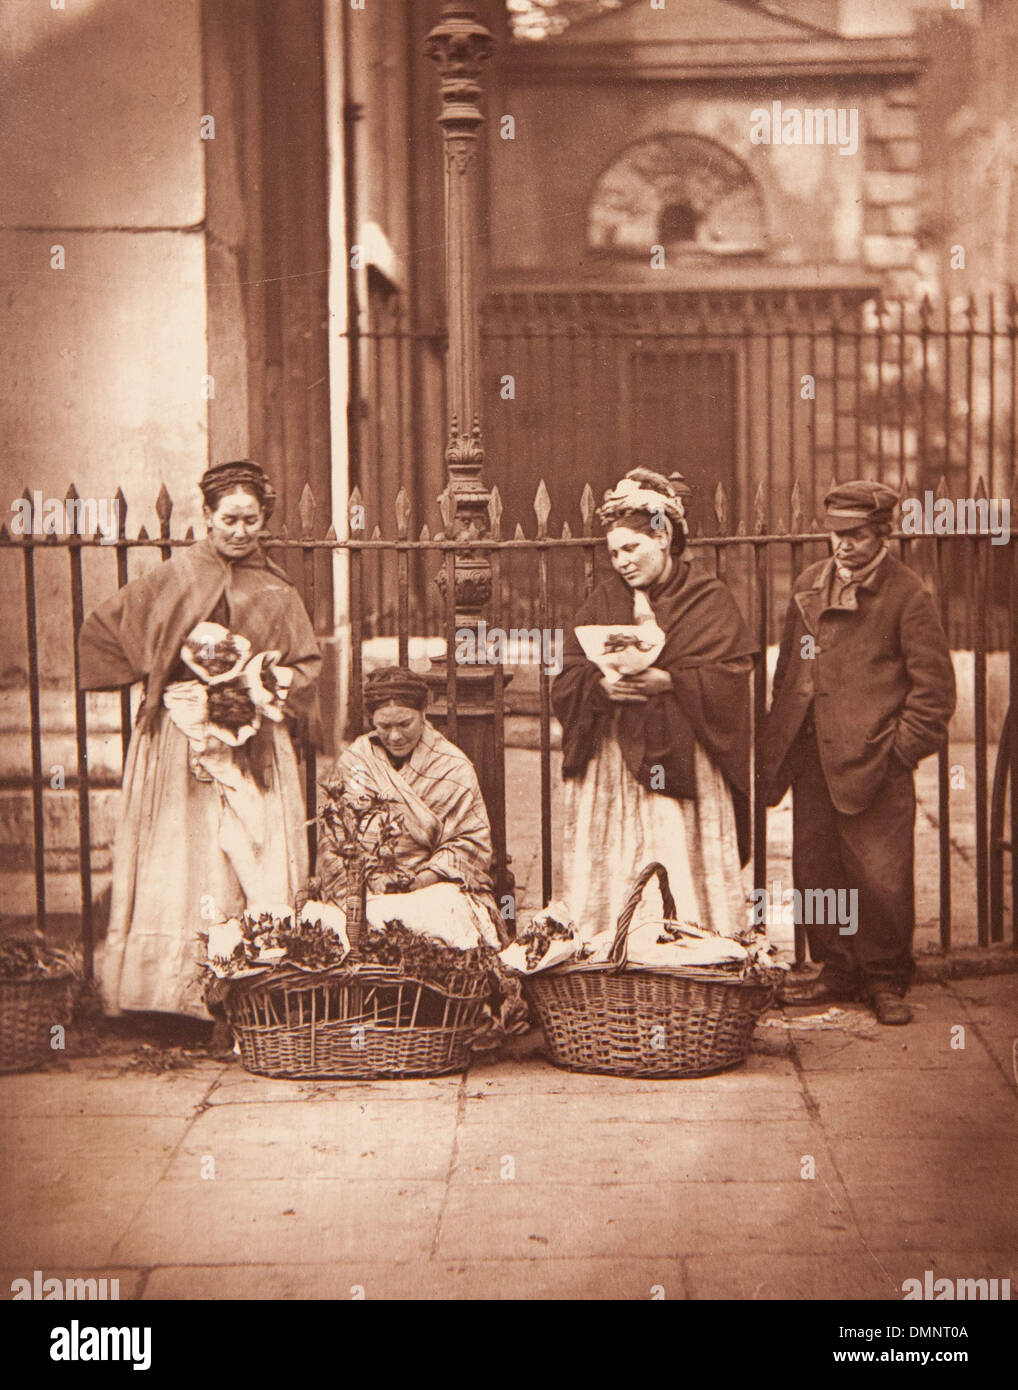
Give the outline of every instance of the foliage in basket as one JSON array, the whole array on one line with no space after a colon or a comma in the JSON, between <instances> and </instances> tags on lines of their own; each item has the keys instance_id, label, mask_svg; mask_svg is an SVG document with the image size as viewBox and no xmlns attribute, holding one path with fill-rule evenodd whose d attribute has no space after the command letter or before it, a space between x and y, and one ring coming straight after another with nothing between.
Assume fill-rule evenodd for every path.
<instances>
[{"instance_id":1,"label":"foliage in basket","mask_svg":"<svg viewBox=\"0 0 1018 1390\"><path fill-rule=\"evenodd\" d=\"M305 972L349 970L351 978L375 965L397 970L401 976L452 994L498 992L502 997L498 1026L490 1016L481 1031L492 1033L522 1029L526 1015L519 982L502 964L495 950L483 943L464 949L409 929L396 917L379 930L366 923L366 900L369 884L373 889L406 890L412 878L399 868L394 848L403 829L390 801L358 785L339 779L321 784L325 797L317 820L323 837L346 864L344 903L321 902L321 883L313 877L291 907L282 905L252 910L205 935L206 998L210 1004L229 997L231 983L259 977L266 982L296 967ZM225 932L230 954L216 953Z\"/></svg>"},{"instance_id":2,"label":"foliage in basket","mask_svg":"<svg viewBox=\"0 0 1018 1390\"><path fill-rule=\"evenodd\" d=\"M0 939L0 1073L24 1071L46 1063L53 1055L54 1028L68 1026L77 985L82 973L80 962L76 955L46 945L40 932L34 940ZM55 1046L63 1046L62 1038Z\"/></svg>"},{"instance_id":3,"label":"foliage in basket","mask_svg":"<svg viewBox=\"0 0 1018 1390\"><path fill-rule=\"evenodd\" d=\"M73 976L77 979L81 978L82 968L79 956L45 944L42 940L0 939L0 980L7 981L28 982Z\"/></svg>"},{"instance_id":4,"label":"foliage in basket","mask_svg":"<svg viewBox=\"0 0 1018 1390\"><path fill-rule=\"evenodd\" d=\"M379 930L369 927L356 947L348 946L327 921L331 905L309 901L294 911L247 913L236 920L240 938L229 957L206 954L203 967L221 982L296 967L307 971L330 970L341 964L352 969L373 964L398 968L404 976L444 988L468 975L502 974L495 950L484 944L465 950L410 930L396 918ZM221 985L215 992L222 995Z\"/></svg>"}]
</instances>

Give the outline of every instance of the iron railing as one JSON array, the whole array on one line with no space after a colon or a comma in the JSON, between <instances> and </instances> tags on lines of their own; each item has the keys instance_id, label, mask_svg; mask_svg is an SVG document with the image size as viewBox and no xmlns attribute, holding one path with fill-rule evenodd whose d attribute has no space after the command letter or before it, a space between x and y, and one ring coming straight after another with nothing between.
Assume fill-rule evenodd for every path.
<instances>
[{"instance_id":1,"label":"iron railing","mask_svg":"<svg viewBox=\"0 0 1018 1390\"><path fill-rule=\"evenodd\" d=\"M396 536L387 540L367 526L345 538L315 533L313 498L303 498L301 537L270 536L265 543L285 561L311 612L315 611L316 571L336 555L344 556L349 572L349 639L350 731L360 730L360 689L367 624L364 571L381 558L395 576L394 633L398 660L406 661L411 636L444 637L447 651L455 651L454 572L457 551L485 552L493 570L493 599L485 616L490 628L563 628L606 569L605 546L593 532L593 492L588 486L581 500L581 535L549 533L550 502L543 484L535 501L536 528L529 538L518 524L512 537L503 537L501 503L496 489L490 506L491 538L468 545L411 533L407 494L398 498ZM102 783L90 774L88 711L84 692L65 679L62 688L73 703L76 770L55 789L44 763L40 631L60 632L67 647L74 648L86 609L129 578L131 556L154 551L165 561L176 547L193 543L193 533L171 537L169 498L161 499L159 537L121 535L112 544L93 537L31 535L13 538L0 528L0 581L11 605L21 589L23 656L8 650L7 690L24 696L24 734L8 726L8 737L21 737L25 765L0 778L0 795L29 797L31 804L31 844L7 844L7 864L31 861L37 922L44 927L47 915L47 795L75 796L82 942L89 970L94 947L91 795ZM1018 813L1018 743L990 726L986 660L994 644L1010 650L1009 699L1018 692L1015 627L1018 616L1018 550L1013 542L995 546L988 535L903 536L896 532L894 544L902 559L921 570L947 624L953 600L960 594L973 635L972 688L975 758L976 920L980 947L1005 940L1004 858L1012 848L1004 824ZM790 531L769 531L763 505L758 505L753 531L696 538L691 543L695 562L708 564L732 587L763 653L776 638L774 593L787 590L789 578L826 553L826 537L807 524L793 490ZM506 720L513 712L505 669L494 666L484 708L492 733L493 767L484 770L500 881L504 881L513 839L505 820ZM549 673L540 668L536 696L539 743L542 898L552 896L552 722ZM952 876L951 752L947 747L938 754L939 927L942 950L952 947ZM470 709L465 676L453 660L445 667L445 692L433 715L454 741ZM754 793L753 874L757 888L767 884L767 813L758 781ZM66 606L56 614L51 588L40 611L37 566L43 555L49 565L66 563ZM767 702L766 662L761 656L753 674L754 725L758 733ZM131 736L131 697L126 690L118 696L121 765ZM301 749L308 814L316 803L315 749ZM1018 876L1011 874L1011 937L1018 946ZM426 594L414 576L440 571L445 575L444 598L429 581ZM104 572L86 589L83 559L92 554ZM522 602L515 583L522 572L530 576L531 590ZM1001 740L990 797L990 747ZM1007 636L1003 643L991 643L991 629Z\"/></svg>"}]
</instances>

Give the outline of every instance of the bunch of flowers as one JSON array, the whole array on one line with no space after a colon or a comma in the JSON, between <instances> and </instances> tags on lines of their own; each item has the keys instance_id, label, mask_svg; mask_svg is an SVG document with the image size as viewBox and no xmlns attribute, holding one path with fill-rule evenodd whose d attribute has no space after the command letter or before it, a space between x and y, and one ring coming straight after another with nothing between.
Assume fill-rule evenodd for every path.
<instances>
[{"instance_id":1,"label":"bunch of flowers","mask_svg":"<svg viewBox=\"0 0 1018 1390\"><path fill-rule=\"evenodd\" d=\"M547 954L552 942L556 940L571 941L575 940L575 931L571 925L561 923L546 915L541 922L536 921L519 933L517 940L525 949L525 966L528 972L534 970Z\"/></svg>"},{"instance_id":2,"label":"bunch of flowers","mask_svg":"<svg viewBox=\"0 0 1018 1390\"><path fill-rule=\"evenodd\" d=\"M278 665L281 652L267 651L251 655L251 642L217 623L203 622L196 625L188 635L181 649L181 659L203 685L205 696L205 718L208 732L231 746L238 746L252 737L264 719L279 723L283 717L283 705L294 675L289 668Z\"/></svg>"},{"instance_id":3,"label":"bunch of flowers","mask_svg":"<svg viewBox=\"0 0 1018 1390\"><path fill-rule=\"evenodd\" d=\"M345 901L342 905L346 913L348 934L352 947L359 944L365 917L366 894L369 884L391 891L409 888L413 877L399 868L395 849L404 828L390 801L365 785L340 777L320 784L326 797L317 817L322 836L345 864Z\"/></svg>"}]
</instances>

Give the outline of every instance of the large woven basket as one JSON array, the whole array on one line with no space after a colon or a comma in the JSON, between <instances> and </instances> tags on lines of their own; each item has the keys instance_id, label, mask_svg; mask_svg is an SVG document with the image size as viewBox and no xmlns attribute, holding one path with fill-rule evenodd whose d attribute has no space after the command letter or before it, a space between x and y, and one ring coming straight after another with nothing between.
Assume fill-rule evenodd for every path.
<instances>
[{"instance_id":1,"label":"large woven basket","mask_svg":"<svg viewBox=\"0 0 1018 1390\"><path fill-rule=\"evenodd\" d=\"M28 1070L40 1065L54 1056L51 1046L53 1026L66 1026L70 1020L74 976L70 972L34 980L0 980L0 1073Z\"/></svg>"},{"instance_id":2,"label":"large woven basket","mask_svg":"<svg viewBox=\"0 0 1018 1390\"><path fill-rule=\"evenodd\" d=\"M775 991L768 985L734 979L720 971L632 966L627 961L628 934L637 905L650 878L658 874L666 917L674 917L675 907L664 866L654 862L642 870L621 913L609 962L560 965L534 975L528 982L529 996L542 1025L553 1063L572 1070L636 1077L699 1077L722 1071L744 1062L757 1018L771 1004Z\"/></svg>"},{"instance_id":3,"label":"large woven basket","mask_svg":"<svg viewBox=\"0 0 1018 1390\"><path fill-rule=\"evenodd\" d=\"M397 967L369 964L311 972L286 967L250 982L232 981L223 1003L239 1043L243 1065L251 1072L275 1077L370 1078L437 1075L465 1070L470 1058L472 1041L490 985L483 975L464 974L450 979L446 987L406 977Z\"/></svg>"}]
</instances>

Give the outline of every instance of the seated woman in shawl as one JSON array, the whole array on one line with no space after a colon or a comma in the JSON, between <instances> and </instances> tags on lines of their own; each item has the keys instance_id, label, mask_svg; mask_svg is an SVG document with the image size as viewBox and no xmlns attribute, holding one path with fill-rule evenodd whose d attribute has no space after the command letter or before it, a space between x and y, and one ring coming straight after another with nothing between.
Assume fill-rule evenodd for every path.
<instances>
[{"instance_id":1,"label":"seated woman in shawl","mask_svg":"<svg viewBox=\"0 0 1018 1390\"><path fill-rule=\"evenodd\" d=\"M426 718L428 684L412 671L394 666L372 672L364 682L364 709L373 726L342 753L326 780L343 782L389 801L402 830L394 845L396 872L368 880L367 920L377 926L396 916L410 929L441 937L449 944L467 950L483 941L497 949L505 943L500 936L501 920L491 891L492 838L487 812L473 766L463 752L434 728ZM319 847L317 874L324 899L343 905L345 891L345 866L341 857L324 842ZM398 894L400 898L382 901L382 895Z\"/></svg>"},{"instance_id":2,"label":"seated woman in shawl","mask_svg":"<svg viewBox=\"0 0 1018 1390\"><path fill-rule=\"evenodd\" d=\"M638 467L621 480L599 509L614 573L589 596L576 616L575 625L630 628L607 638L609 652L640 636L630 625L643 625L663 646L649 669L618 677L587 658L574 630L567 635L562 670L553 683L551 702L562 725L563 775L565 780L564 899L582 936L599 947L609 940L638 870L655 859L667 868L679 919L729 936L746 928L746 909L740 869L749 857L750 672L755 648L732 594L722 582L688 563L683 505L671 484L659 474Z\"/></svg>"},{"instance_id":3,"label":"seated woman in shawl","mask_svg":"<svg viewBox=\"0 0 1018 1390\"><path fill-rule=\"evenodd\" d=\"M291 902L307 876L306 816L293 747L282 713L310 716L321 658L308 616L287 575L264 554L260 538L276 497L260 465L244 461L213 466L200 480L208 535L124 587L87 617L79 637L80 682L85 689L110 689L144 681L145 692L125 764L122 811L115 843L111 913L100 978L107 1013L136 1009L209 1019L195 965L199 931L242 912L250 902Z\"/></svg>"}]
</instances>

